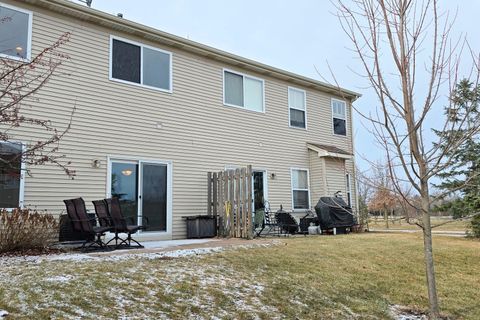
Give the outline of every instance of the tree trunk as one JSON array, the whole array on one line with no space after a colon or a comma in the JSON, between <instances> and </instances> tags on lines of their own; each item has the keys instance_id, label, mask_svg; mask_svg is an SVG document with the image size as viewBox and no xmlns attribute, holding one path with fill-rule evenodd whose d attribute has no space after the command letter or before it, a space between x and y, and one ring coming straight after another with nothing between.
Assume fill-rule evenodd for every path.
<instances>
[{"instance_id":1,"label":"tree trunk","mask_svg":"<svg viewBox=\"0 0 480 320\"><path fill-rule=\"evenodd\" d=\"M431 319L438 319L440 314L439 307L436 285L434 263L433 256L432 235L430 215L430 209L428 193L427 191L426 195L422 195L422 218L423 228L424 250L424 256L426 272L428 293L430 305L430 315Z\"/></svg>"},{"instance_id":2,"label":"tree trunk","mask_svg":"<svg viewBox=\"0 0 480 320\"><path fill-rule=\"evenodd\" d=\"M388 213L387 209L385 209L383 210L384 214L384 217L386 225L386 228L389 229Z\"/></svg>"}]
</instances>

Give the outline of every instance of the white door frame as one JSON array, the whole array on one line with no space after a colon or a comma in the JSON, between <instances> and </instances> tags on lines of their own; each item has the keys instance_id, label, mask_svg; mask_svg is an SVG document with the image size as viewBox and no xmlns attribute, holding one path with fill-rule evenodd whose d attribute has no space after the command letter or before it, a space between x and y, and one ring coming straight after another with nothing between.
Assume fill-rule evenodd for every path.
<instances>
[{"instance_id":1,"label":"white door frame","mask_svg":"<svg viewBox=\"0 0 480 320\"><path fill-rule=\"evenodd\" d=\"M262 172L263 174L263 188L264 198L264 202L268 201L268 174L267 169L255 168L251 170L253 173L258 172ZM254 180L252 176L252 197L254 200ZM254 211L255 210L254 203L252 205L252 211Z\"/></svg>"},{"instance_id":2,"label":"white door frame","mask_svg":"<svg viewBox=\"0 0 480 320\"><path fill-rule=\"evenodd\" d=\"M150 235L148 236L153 236L157 235L165 237L171 237L172 235L173 224L172 207L173 172L173 166L172 161L166 160L150 159L141 157L123 156L107 156L107 172L106 195L107 199L111 197L111 189L112 183L111 179L112 165L113 162L122 163L138 164L139 165L137 180L138 185L137 198L138 203L137 212L137 218L141 223L141 215L143 214L141 209L142 203L141 199L142 191L142 163L162 164L167 166L167 207L166 214L167 212L166 231L156 231L150 232L146 231L140 232Z\"/></svg>"}]
</instances>

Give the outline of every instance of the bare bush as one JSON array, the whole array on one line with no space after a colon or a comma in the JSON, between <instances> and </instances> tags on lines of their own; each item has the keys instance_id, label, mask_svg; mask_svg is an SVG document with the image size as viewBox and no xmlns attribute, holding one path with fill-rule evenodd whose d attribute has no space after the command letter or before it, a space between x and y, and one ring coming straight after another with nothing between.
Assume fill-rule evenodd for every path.
<instances>
[{"instance_id":1,"label":"bare bush","mask_svg":"<svg viewBox=\"0 0 480 320\"><path fill-rule=\"evenodd\" d=\"M14 209L13 211L1 210L0 213L0 253L38 249L42 250L46 248L58 239L59 225L58 221L53 215L29 209Z\"/></svg>"}]
</instances>

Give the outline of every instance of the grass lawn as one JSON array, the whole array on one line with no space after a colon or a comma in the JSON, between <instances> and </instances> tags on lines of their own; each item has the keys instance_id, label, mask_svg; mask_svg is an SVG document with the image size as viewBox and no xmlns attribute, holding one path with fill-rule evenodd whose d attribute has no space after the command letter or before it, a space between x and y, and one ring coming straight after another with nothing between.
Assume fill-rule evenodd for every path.
<instances>
[{"instance_id":1,"label":"grass lawn","mask_svg":"<svg viewBox=\"0 0 480 320\"><path fill-rule=\"evenodd\" d=\"M431 220L433 226L449 221L453 221L452 222L439 226L433 229L435 231L466 231L470 222L465 220L451 220L442 218L432 217ZM389 220L389 229L396 230L421 230L418 226L409 224L404 220L398 221L398 220L393 223ZM386 221L381 217L376 218L378 219L372 218L369 219L369 227L373 229L386 229Z\"/></svg>"},{"instance_id":2,"label":"grass lawn","mask_svg":"<svg viewBox=\"0 0 480 320\"><path fill-rule=\"evenodd\" d=\"M0 281L0 308L10 312L9 319L59 319L72 318L95 319L109 318L148 319L389 319L388 307L393 303L421 310L427 309L427 302L423 266L422 241L418 234L354 234L349 235L291 238L278 245L268 247L231 250L208 255L170 259L165 258L149 259L140 256L122 261L52 261L3 263ZM439 295L443 312L452 318L465 319L480 319L480 241L435 236L434 241Z\"/></svg>"}]
</instances>

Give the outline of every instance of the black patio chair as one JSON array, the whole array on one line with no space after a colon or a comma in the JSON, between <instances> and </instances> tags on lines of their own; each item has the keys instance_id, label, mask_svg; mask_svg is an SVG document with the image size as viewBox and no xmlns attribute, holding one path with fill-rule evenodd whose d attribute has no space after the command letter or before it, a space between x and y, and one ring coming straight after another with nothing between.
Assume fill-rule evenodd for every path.
<instances>
[{"instance_id":1,"label":"black patio chair","mask_svg":"<svg viewBox=\"0 0 480 320\"><path fill-rule=\"evenodd\" d=\"M295 234L299 231L299 226L297 222L293 216L288 212L284 211L282 205L281 205L279 210L275 213L276 222L280 230L280 234L284 234L287 235L291 234Z\"/></svg>"},{"instance_id":2,"label":"black patio chair","mask_svg":"<svg viewBox=\"0 0 480 320\"><path fill-rule=\"evenodd\" d=\"M270 208L270 205L268 201L265 201L264 204L263 217L263 221L261 227L256 233L256 237L261 237L263 232L264 235L267 235L273 232L274 233L279 234L279 229L275 216L272 212Z\"/></svg>"},{"instance_id":3,"label":"black patio chair","mask_svg":"<svg viewBox=\"0 0 480 320\"><path fill-rule=\"evenodd\" d=\"M108 212L115 236L115 237L108 242L115 240L117 248L123 245L132 248L144 248L139 242L132 238L132 235L140 230L146 230L148 227L148 218L144 217L141 219L147 223L140 225L136 224L132 217L129 218L131 223L129 224L126 219L123 215L121 209L120 202L118 198L111 198L109 199L104 199L107 206ZM127 239L123 239L118 235L122 233L127 233ZM137 246L132 246L130 242L134 242Z\"/></svg>"},{"instance_id":4,"label":"black patio chair","mask_svg":"<svg viewBox=\"0 0 480 320\"><path fill-rule=\"evenodd\" d=\"M105 233L111 230L111 227L105 226L95 226L96 220L95 218L91 218L89 217L86 209L84 200L81 198L72 199L64 200L66 207L67 213L72 223L73 229L86 235L86 239L84 241L82 245L79 249L85 250L97 247L101 249L105 249L106 247L105 243L102 241L101 237L105 235Z\"/></svg>"}]
</instances>

